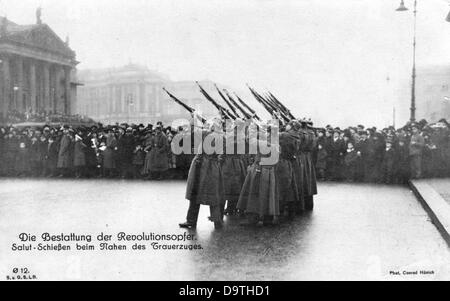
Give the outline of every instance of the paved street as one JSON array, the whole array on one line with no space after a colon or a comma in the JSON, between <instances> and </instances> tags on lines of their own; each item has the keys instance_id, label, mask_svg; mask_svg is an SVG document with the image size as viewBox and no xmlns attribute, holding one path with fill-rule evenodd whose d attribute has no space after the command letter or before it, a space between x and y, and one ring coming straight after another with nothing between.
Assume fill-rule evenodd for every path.
<instances>
[{"instance_id":1,"label":"paved street","mask_svg":"<svg viewBox=\"0 0 450 301\"><path fill-rule=\"evenodd\" d=\"M433 187L447 202L450 206L450 180L447 178L437 178L433 179L427 179L427 183Z\"/></svg>"},{"instance_id":2,"label":"paved street","mask_svg":"<svg viewBox=\"0 0 450 301\"><path fill-rule=\"evenodd\" d=\"M177 224L184 220L188 202L184 198L185 183L181 181L153 182L143 181L91 180L0 179L0 277L5 277L13 267L26 267L41 280L49 279L206 280L391 280L450 279L449 249L419 203L407 187L395 186L380 186L361 184L320 183L314 212L276 227L241 228L238 218L227 219L223 231L215 231L212 223L207 220L209 213L206 207L202 207L197 231L180 230ZM196 243L202 246L202 250L165 250L87 251L11 251L11 244L18 241L18 233L25 232L39 235L43 232L60 233L114 234L120 231L137 234L146 232L182 234L188 232L196 235ZM427 275L392 275L393 272L416 271L434 271Z\"/></svg>"}]
</instances>

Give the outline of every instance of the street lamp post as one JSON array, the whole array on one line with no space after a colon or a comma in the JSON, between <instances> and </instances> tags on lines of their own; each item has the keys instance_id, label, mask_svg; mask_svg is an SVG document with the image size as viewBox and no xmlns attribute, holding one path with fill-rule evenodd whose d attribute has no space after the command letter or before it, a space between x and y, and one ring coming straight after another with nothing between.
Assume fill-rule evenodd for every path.
<instances>
[{"instance_id":1,"label":"street lamp post","mask_svg":"<svg viewBox=\"0 0 450 301\"><path fill-rule=\"evenodd\" d=\"M416 87L416 36L417 4L417 0L414 0L414 12L413 10L414 18L414 23L413 44L413 60L412 79L411 92L410 121L413 122L415 121L416 105L416 97L415 93ZM403 0L401 0L401 2L399 8L395 10L398 11L406 11L409 9L405 7Z\"/></svg>"}]
</instances>

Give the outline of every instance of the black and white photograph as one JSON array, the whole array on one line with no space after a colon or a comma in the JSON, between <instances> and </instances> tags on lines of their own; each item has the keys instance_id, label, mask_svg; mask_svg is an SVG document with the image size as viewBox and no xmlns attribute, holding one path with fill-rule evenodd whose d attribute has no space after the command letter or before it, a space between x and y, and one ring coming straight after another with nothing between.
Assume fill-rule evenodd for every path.
<instances>
[{"instance_id":1,"label":"black and white photograph","mask_svg":"<svg viewBox=\"0 0 450 301\"><path fill-rule=\"evenodd\" d=\"M274 296L270 281L450 281L450 0L5 0L0 0L0 280L8 282L39 281L138 281L197 282L197 287L182 285L175 294L213 299L219 296ZM243 286L224 285L221 289L200 288L199 282L243 282ZM261 285L244 286L247 281L258 281Z\"/></svg>"}]
</instances>

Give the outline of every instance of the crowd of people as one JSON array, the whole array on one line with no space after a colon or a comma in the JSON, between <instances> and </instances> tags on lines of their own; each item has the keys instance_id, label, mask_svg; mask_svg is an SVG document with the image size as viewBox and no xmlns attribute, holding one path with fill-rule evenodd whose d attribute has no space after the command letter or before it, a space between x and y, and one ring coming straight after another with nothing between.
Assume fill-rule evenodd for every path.
<instances>
[{"instance_id":1,"label":"crowd of people","mask_svg":"<svg viewBox=\"0 0 450 301\"><path fill-rule=\"evenodd\" d=\"M349 127L343 130L329 126L318 130L317 146L315 156L316 167L319 179L335 181L352 181L383 183L389 184L394 183L405 183L412 178L450 176L450 126L444 118L433 124L428 124L426 120L410 123L396 130L393 126L378 130L374 127L366 129L362 124L355 127Z\"/></svg>"},{"instance_id":2,"label":"crowd of people","mask_svg":"<svg viewBox=\"0 0 450 301\"><path fill-rule=\"evenodd\" d=\"M151 125L119 124L104 126L100 124L92 126L67 126L57 127L46 125L42 127L22 127L6 126L0 128L0 176L89 177L160 179L165 178L186 178L193 155L172 155L170 144L173 137L180 133L187 133L191 130L185 126L174 129L159 122L156 126ZM341 129L336 127L314 128L315 137L312 155L318 180L337 181L388 183L406 183L410 178L450 176L450 127L445 118L436 123L428 124L424 119L417 123L409 123L403 127L397 129L390 127L379 130L375 127L367 128L361 125Z\"/></svg>"},{"instance_id":3,"label":"crowd of people","mask_svg":"<svg viewBox=\"0 0 450 301\"><path fill-rule=\"evenodd\" d=\"M161 121L154 125L117 124L113 125L75 126L66 125L58 127L47 125L40 127L27 126L23 127L8 126L0 128L0 175L10 177L55 177L144 179L187 178L186 198L191 201L186 222L179 225L188 228L195 226L200 204L211 205L211 219L219 228L224 214L247 213L247 223L252 224L260 220L266 223L277 223L280 215L291 216L306 210L313 210L313 196L317 193L316 180L382 183L405 183L412 178L450 176L450 126L445 119L430 125L424 120L400 128L388 127L380 130L374 127L366 128L362 125L341 129L336 127L314 128L311 121L303 120L294 120L278 127L280 134L276 143L279 160L274 163L262 163L267 154L257 153L230 153L196 154L195 150L198 146L190 139L189 153L173 154L171 146L172 140L178 135L191 137L196 131L204 135L208 133L219 133L225 141L237 144L239 139L225 131L223 119L200 126L192 124L174 128L164 126ZM257 140L271 140L270 122L264 123L247 120L234 120L233 127L244 127L246 149L254 142L248 134L256 129L263 130Z\"/></svg>"},{"instance_id":4,"label":"crowd of people","mask_svg":"<svg viewBox=\"0 0 450 301\"><path fill-rule=\"evenodd\" d=\"M171 161L170 142L172 135L170 128L163 129L161 122L156 127L140 125L130 125L125 124L110 126L105 126L98 124L90 127L86 126L73 127L68 125L57 127L46 125L42 127L0 127L0 172L1 176L32 177L65 177L88 178L98 177L115 178L160 178L162 173L174 166Z\"/></svg>"}]
</instances>

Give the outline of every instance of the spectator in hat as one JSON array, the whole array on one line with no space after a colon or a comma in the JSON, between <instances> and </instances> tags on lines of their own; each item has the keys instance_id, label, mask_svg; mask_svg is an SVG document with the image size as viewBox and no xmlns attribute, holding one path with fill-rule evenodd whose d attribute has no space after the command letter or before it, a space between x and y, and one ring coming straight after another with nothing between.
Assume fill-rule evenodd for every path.
<instances>
[{"instance_id":1,"label":"spectator in hat","mask_svg":"<svg viewBox=\"0 0 450 301\"><path fill-rule=\"evenodd\" d=\"M386 146L383 158L382 165L382 182L386 184L390 184L394 183L394 177L395 173L396 163L398 159L397 153L393 146L392 141L391 139L390 139L386 141Z\"/></svg>"},{"instance_id":2,"label":"spectator in hat","mask_svg":"<svg viewBox=\"0 0 450 301\"><path fill-rule=\"evenodd\" d=\"M74 152L74 159L75 177L79 178L85 175L86 160L85 151L87 147L83 142L83 138L77 134L75 135Z\"/></svg>"},{"instance_id":3,"label":"spectator in hat","mask_svg":"<svg viewBox=\"0 0 450 301\"><path fill-rule=\"evenodd\" d=\"M123 178L134 177L134 170L132 162L133 158L133 152L135 148L135 142L134 138L132 134L132 127L127 127L124 134L120 135L117 144L117 164L119 169L120 175Z\"/></svg>"},{"instance_id":4,"label":"spectator in hat","mask_svg":"<svg viewBox=\"0 0 450 301\"><path fill-rule=\"evenodd\" d=\"M49 136L48 139L46 146L46 150L44 164L44 170L43 174L48 177L52 177L56 176L57 165L59 150L59 146L57 142L56 141L54 136Z\"/></svg>"},{"instance_id":5,"label":"spectator in hat","mask_svg":"<svg viewBox=\"0 0 450 301\"><path fill-rule=\"evenodd\" d=\"M341 179L342 171L342 165L346 148L344 141L340 136L340 129L335 127L332 140L330 141L328 153L328 160L327 164L329 173L328 176L329 179L335 181Z\"/></svg>"},{"instance_id":6,"label":"spectator in hat","mask_svg":"<svg viewBox=\"0 0 450 301\"><path fill-rule=\"evenodd\" d=\"M416 179L422 177L422 158L423 150L425 143L424 139L421 135L418 124L414 123L411 126L412 133L409 145L410 166L411 168L411 178Z\"/></svg>"},{"instance_id":7,"label":"spectator in hat","mask_svg":"<svg viewBox=\"0 0 450 301\"><path fill-rule=\"evenodd\" d=\"M109 128L107 131L106 139L103 143L104 143L103 159L102 163L103 167L103 176L109 178L113 177L115 175L116 167L116 153L118 148L117 145L117 140L115 136L112 128Z\"/></svg>"},{"instance_id":8,"label":"spectator in hat","mask_svg":"<svg viewBox=\"0 0 450 301\"><path fill-rule=\"evenodd\" d=\"M357 170L359 157L356 150L355 150L353 142L349 141L347 144L347 147L346 152L344 157L343 176L347 181L351 182L356 181L357 177Z\"/></svg>"},{"instance_id":9,"label":"spectator in hat","mask_svg":"<svg viewBox=\"0 0 450 301\"><path fill-rule=\"evenodd\" d=\"M64 177L69 175L70 169L72 167L71 156L72 140L70 135L69 128L68 126L64 126L63 129L59 149L57 167L60 172L60 176Z\"/></svg>"},{"instance_id":10,"label":"spectator in hat","mask_svg":"<svg viewBox=\"0 0 450 301\"><path fill-rule=\"evenodd\" d=\"M408 182L410 173L409 152L409 144L408 139L406 135L399 137L398 142L397 150L398 156L397 155L398 161L396 165L396 170L395 174L396 182L401 184L405 184Z\"/></svg>"},{"instance_id":11,"label":"spectator in hat","mask_svg":"<svg viewBox=\"0 0 450 301\"><path fill-rule=\"evenodd\" d=\"M150 142L151 145L149 151L149 164L148 168L149 172L151 178L161 180L164 176L169 167L169 163L167 153L169 149L169 145L168 140L166 136L163 132L162 126L158 125L155 129L155 133Z\"/></svg>"}]
</instances>

